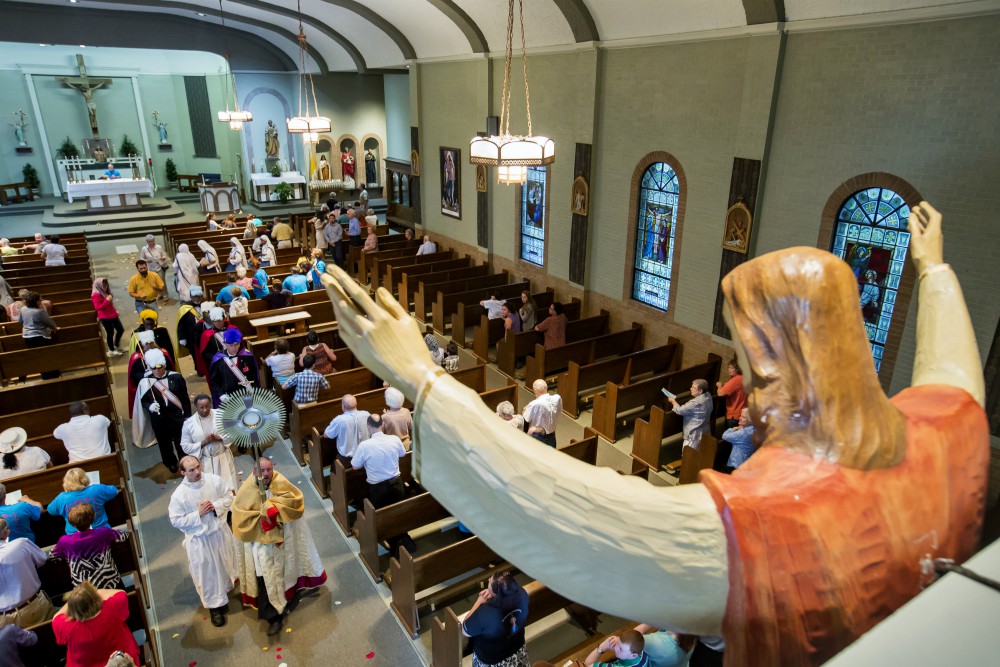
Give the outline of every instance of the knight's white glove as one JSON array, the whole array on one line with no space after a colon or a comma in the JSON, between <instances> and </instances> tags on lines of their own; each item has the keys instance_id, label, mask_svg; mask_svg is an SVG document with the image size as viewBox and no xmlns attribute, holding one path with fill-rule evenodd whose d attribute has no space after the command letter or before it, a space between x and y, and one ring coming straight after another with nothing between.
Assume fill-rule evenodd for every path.
<instances>
[{"instance_id":1,"label":"knight's white glove","mask_svg":"<svg viewBox=\"0 0 1000 667\"><path fill-rule=\"evenodd\" d=\"M161 406L156 402L152 402L149 407L149 411L154 414L159 414L161 410Z\"/></svg>"},{"instance_id":2,"label":"knight's white glove","mask_svg":"<svg viewBox=\"0 0 1000 667\"><path fill-rule=\"evenodd\" d=\"M220 403L223 402L228 399L228 394L224 394L220 395Z\"/></svg>"}]
</instances>

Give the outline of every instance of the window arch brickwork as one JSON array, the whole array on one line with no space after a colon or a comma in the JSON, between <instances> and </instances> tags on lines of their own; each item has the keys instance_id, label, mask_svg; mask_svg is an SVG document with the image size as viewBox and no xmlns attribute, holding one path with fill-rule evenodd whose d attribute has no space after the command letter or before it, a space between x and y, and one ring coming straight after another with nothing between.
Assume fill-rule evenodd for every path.
<instances>
[{"instance_id":1,"label":"window arch brickwork","mask_svg":"<svg viewBox=\"0 0 1000 667\"><path fill-rule=\"evenodd\" d=\"M891 174L880 172L872 172L856 176L844 182L832 193L823 209L817 246L829 251L833 246L837 228L837 216L845 202L856 193L871 188L880 188L892 191L901 197L907 206L911 209L921 201L922 197L916 189L903 179ZM908 252L896 292L892 319L883 348L879 377L883 387L888 388L892 377L915 280L915 271Z\"/></svg>"},{"instance_id":2,"label":"window arch brickwork","mask_svg":"<svg viewBox=\"0 0 1000 667\"><path fill-rule=\"evenodd\" d=\"M629 214L627 230L626 263L629 273L624 286L622 299L673 319L673 314L676 310L676 302L682 235L686 210L687 182L684 170L678 159L666 151L655 151L647 154L638 161L632 175L629 197ZM634 298L633 291L636 279L635 265L637 249L640 196L643 177L650 166L660 162L668 164L675 174L678 192L673 240L672 261L669 279L669 288L666 312Z\"/></svg>"}]
</instances>

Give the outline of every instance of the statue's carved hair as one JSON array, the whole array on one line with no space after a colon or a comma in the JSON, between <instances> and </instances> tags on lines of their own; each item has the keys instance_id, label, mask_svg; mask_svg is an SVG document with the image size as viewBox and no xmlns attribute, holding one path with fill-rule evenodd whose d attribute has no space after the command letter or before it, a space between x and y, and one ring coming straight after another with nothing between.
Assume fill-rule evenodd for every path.
<instances>
[{"instance_id":1,"label":"statue's carved hair","mask_svg":"<svg viewBox=\"0 0 1000 667\"><path fill-rule=\"evenodd\" d=\"M847 264L832 254L813 248L797 247L774 252L742 264L727 275L722 284L736 334L746 353L752 387L751 414L764 436L764 443L799 450L818 458L861 469L891 466L901 460L905 450L905 425L902 415L892 406L879 385L861 315L857 283Z\"/></svg>"}]
</instances>

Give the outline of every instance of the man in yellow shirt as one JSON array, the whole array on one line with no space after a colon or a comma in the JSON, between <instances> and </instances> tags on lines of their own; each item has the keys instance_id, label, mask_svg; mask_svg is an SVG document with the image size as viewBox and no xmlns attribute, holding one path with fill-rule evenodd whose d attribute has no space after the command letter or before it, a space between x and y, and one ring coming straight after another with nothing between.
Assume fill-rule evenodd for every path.
<instances>
[{"instance_id":1,"label":"man in yellow shirt","mask_svg":"<svg viewBox=\"0 0 1000 667\"><path fill-rule=\"evenodd\" d=\"M128 293L134 298L136 312L140 313L155 303L159 294L165 291L165 284L158 274L154 272L149 272L147 262L139 260L134 264L139 272L130 278L128 285Z\"/></svg>"},{"instance_id":2,"label":"man in yellow shirt","mask_svg":"<svg viewBox=\"0 0 1000 667\"><path fill-rule=\"evenodd\" d=\"M271 234L272 239L277 242L277 247L279 249L292 247L293 230L289 225L279 218L275 217Z\"/></svg>"}]
</instances>

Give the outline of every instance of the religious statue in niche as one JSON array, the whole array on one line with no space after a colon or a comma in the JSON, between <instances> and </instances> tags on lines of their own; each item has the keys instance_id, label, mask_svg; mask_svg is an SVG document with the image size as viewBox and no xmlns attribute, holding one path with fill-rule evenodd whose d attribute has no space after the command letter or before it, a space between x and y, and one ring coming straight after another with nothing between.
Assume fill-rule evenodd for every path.
<instances>
[{"instance_id":1,"label":"religious statue in niche","mask_svg":"<svg viewBox=\"0 0 1000 667\"><path fill-rule=\"evenodd\" d=\"M572 191L572 201L571 212L574 214L584 216L588 215L589 205L589 187L587 182L581 174L574 181Z\"/></svg>"},{"instance_id":2,"label":"religious statue in niche","mask_svg":"<svg viewBox=\"0 0 1000 667\"><path fill-rule=\"evenodd\" d=\"M728 209L725 220L724 238L722 248L743 254L748 253L748 248L753 215L741 200Z\"/></svg>"},{"instance_id":3,"label":"religious statue in niche","mask_svg":"<svg viewBox=\"0 0 1000 667\"><path fill-rule=\"evenodd\" d=\"M27 124L25 120L27 114L21 109L13 113L15 120L11 125L13 127L15 138L20 146L26 146L25 133L25 128Z\"/></svg>"},{"instance_id":4,"label":"religious statue in niche","mask_svg":"<svg viewBox=\"0 0 1000 667\"><path fill-rule=\"evenodd\" d=\"M327 181L331 180L331 167L325 155L321 155L314 174L313 179L319 181Z\"/></svg>"},{"instance_id":5,"label":"religious statue in niche","mask_svg":"<svg viewBox=\"0 0 1000 667\"><path fill-rule=\"evenodd\" d=\"M377 174L377 159L370 148L366 150L365 157L366 179L366 185L371 186L378 183Z\"/></svg>"},{"instance_id":6,"label":"religious statue in niche","mask_svg":"<svg viewBox=\"0 0 1000 667\"><path fill-rule=\"evenodd\" d=\"M342 145L341 152L342 172L345 180L348 178L354 179L355 175L355 158L348 148Z\"/></svg>"},{"instance_id":7,"label":"religious statue in niche","mask_svg":"<svg viewBox=\"0 0 1000 667\"><path fill-rule=\"evenodd\" d=\"M159 112L155 110L152 113L154 120L153 126L157 128L159 135L159 144L166 144L168 139L167 129L166 131L167 124L164 122L159 120Z\"/></svg>"},{"instance_id":8,"label":"religious statue in niche","mask_svg":"<svg viewBox=\"0 0 1000 667\"><path fill-rule=\"evenodd\" d=\"M265 130L265 150L266 156L269 160L278 158L280 147L278 131L273 120L268 120Z\"/></svg>"},{"instance_id":9,"label":"religious statue in niche","mask_svg":"<svg viewBox=\"0 0 1000 667\"><path fill-rule=\"evenodd\" d=\"M486 165L479 164L481 165L476 165L476 188L477 192L487 192L488 188L487 169Z\"/></svg>"},{"instance_id":10,"label":"religious statue in niche","mask_svg":"<svg viewBox=\"0 0 1000 667\"><path fill-rule=\"evenodd\" d=\"M420 176L420 160L418 151L415 149L411 149L411 165L410 176Z\"/></svg>"},{"instance_id":11,"label":"religious statue in niche","mask_svg":"<svg viewBox=\"0 0 1000 667\"><path fill-rule=\"evenodd\" d=\"M480 428L495 416L470 389L431 364L417 322L386 293L376 301L345 272L334 266L323 276L344 341L363 365L401 391L415 404L414 477L461 521L505 558L574 601L599 611L690 634L720 636L726 641L726 667L821 665L920 592L923 558L967 560L979 542L989 465L989 427L983 408L985 389L975 333L955 274L942 258L941 215L925 201L910 211L911 256L920 280L917 343L911 387L888 399L879 385L858 308L856 281L847 264L829 252L803 247L789 248L744 262L722 279L726 316L743 373L758 450L730 476L704 469L698 483L660 488L569 457L520 433ZM539 549L538 544L560 544L560 549Z\"/></svg>"}]
</instances>

